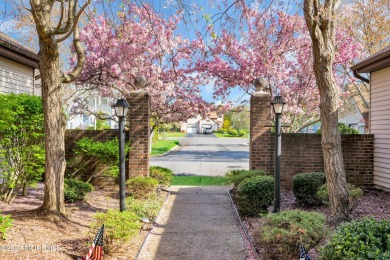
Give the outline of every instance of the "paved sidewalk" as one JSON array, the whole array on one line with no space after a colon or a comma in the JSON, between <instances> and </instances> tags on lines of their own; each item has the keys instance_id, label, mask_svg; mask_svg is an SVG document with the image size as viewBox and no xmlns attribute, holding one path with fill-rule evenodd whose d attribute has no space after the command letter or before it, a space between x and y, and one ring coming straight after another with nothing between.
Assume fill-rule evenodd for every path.
<instances>
[{"instance_id":1,"label":"paved sidewalk","mask_svg":"<svg viewBox=\"0 0 390 260\"><path fill-rule=\"evenodd\" d=\"M157 222L158 226L153 228L140 252L138 260L152 260L156 259L169 260L181 260L185 259L198 260L219 260L226 259L237 260L246 259L247 255L247 248L233 210L227 193L230 187L201 187L173 186L170 188L171 196L163 208Z\"/></svg>"}]
</instances>

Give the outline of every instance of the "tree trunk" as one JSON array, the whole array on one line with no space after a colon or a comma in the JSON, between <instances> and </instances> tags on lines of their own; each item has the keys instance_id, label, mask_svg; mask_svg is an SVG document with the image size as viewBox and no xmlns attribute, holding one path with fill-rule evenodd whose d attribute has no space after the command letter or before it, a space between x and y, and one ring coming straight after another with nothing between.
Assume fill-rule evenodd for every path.
<instances>
[{"instance_id":1,"label":"tree trunk","mask_svg":"<svg viewBox=\"0 0 390 260\"><path fill-rule=\"evenodd\" d=\"M42 85L42 91L45 132L45 149L46 153L45 176L44 202L41 209L45 211L65 214L64 193L64 175L66 162L65 161L65 153L64 136L66 123L62 109L61 80L61 76L59 59L58 46L53 37L43 39L40 38L39 67L41 75Z\"/></svg>"},{"instance_id":2,"label":"tree trunk","mask_svg":"<svg viewBox=\"0 0 390 260\"><path fill-rule=\"evenodd\" d=\"M335 35L334 14L338 1L326 0L323 8L318 0L305 0L304 9L305 19L311 36L314 62L313 68L320 94L320 100L321 138L324 161L324 168L327 181L331 211L329 222L336 223L349 219L348 193L341 144L341 137L338 128L338 115L339 91L334 79L332 66L333 65L335 50Z\"/></svg>"}]
</instances>

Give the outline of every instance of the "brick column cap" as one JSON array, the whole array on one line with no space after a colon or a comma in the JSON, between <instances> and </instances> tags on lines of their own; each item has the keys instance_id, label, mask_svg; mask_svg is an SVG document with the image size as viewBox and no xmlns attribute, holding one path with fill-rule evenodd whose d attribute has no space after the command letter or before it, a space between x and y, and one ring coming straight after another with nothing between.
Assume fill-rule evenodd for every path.
<instances>
[{"instance_id":1,"label":"brick column cap","mask_svg":"<svg viewBox=\"0 0 390 260\"><path fill-rule=\"evenodd\" d=\"M261 97L270 96L270 93L263 91L259 91L255 92L251 95L257 97Z\"/></svg>"},{"instance_id":2,"label":"brick column cap","mask_svg":"<svg viewBox=\"0 0 390 260\"><path fill-rule=\"evenodd\" d=\"M131 94L129 95L133 97L136 96L141 97L146 96L144 97L149 97L149 92L143 89L139 89L139 90L132 91L128 94Z\"/></svg>"}]
</instances>

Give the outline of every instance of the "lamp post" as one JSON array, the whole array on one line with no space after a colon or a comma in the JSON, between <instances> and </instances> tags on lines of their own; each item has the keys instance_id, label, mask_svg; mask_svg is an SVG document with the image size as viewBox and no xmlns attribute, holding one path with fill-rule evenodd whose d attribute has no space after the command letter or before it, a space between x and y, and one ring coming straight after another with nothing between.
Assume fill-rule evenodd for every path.
<instances>
[{"instance_id":1,"label":"lamp post","mask_svg":"<svg viewBox=\"0 0 390 260\"><path fill-rule=\"evenodd\" d=\"M125 99L118 99L115 105L113 105L113 106L115 110L115 115L118 117L119 121L119 169L120 177L119 175L120 191L119 193L120 197L120 210L121 212L125 210L125 158L124 147L125 143L124 128L124 120L127 115L128 111L129 104L128 103Z\"/></svg>"},{"instance_id":2,"label":"lamp post","mask_svg":"<svg viewBox=\"0 0 390 260\"><path fill-rule=\"evenodd\" d=\"M280 117L283 111L283 108L285 103L282 98L281 96L275 96L271 103L273 110L275 114L275 162L274 185L274 206L273 213L276 213L280 211L280 193L281 189L280 176L280 169L281 147L281 119Z\"/></svg>"}]
</instances>

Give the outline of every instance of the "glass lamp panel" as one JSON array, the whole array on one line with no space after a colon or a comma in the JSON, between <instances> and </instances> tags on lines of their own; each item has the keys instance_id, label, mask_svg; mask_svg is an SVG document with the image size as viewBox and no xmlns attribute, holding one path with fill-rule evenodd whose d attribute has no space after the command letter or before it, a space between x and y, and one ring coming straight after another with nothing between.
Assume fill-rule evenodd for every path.
<instances>
[{"instance_id":1,"label":"glass lamp panel","mask_svg":"<svg viewBox=\"0 0 390 260\"><path fill-rule=\"evenodd\" d=\"M275 103L273 104L274 108L274 112L277 114L281 114L283 109L283 105L285 104L281 103Z\"/></svg>"}]
</instances>

